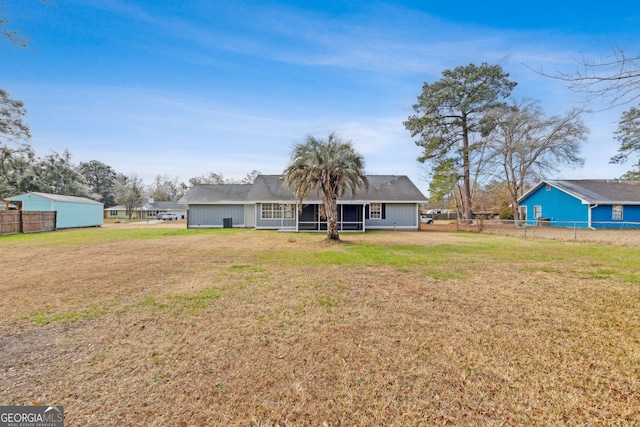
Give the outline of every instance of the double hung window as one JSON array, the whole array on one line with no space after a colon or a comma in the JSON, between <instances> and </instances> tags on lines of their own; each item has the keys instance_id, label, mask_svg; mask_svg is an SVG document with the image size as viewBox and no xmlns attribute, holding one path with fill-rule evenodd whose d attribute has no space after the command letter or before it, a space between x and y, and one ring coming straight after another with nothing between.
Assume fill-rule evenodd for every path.
<instances>
[{"instance_id":1,"label":"double hung window","mask_svg":"<svg viewBox=\"0 0 640 427\"><path fill-rule=\"evenodd\" d=\"M623 218L623 206L621 205L613 205L612 208L612 220L622 220Z\"/></svg>"},{"instance_id":2,"label":"double hung window","mask_svg":"<svg viewBox=\"0 0 640 427\"><path fill-rule=\"evenodd\" d=\"M369 206L369 218L372 219L382 219L382 204L380 203L371 203Z\"/></svg>"}]
</instances>

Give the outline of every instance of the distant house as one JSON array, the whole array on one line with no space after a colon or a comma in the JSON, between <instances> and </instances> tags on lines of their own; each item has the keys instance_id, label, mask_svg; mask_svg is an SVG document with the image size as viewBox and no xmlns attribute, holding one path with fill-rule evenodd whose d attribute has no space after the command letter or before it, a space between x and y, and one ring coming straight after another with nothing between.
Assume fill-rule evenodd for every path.
<instances>
[{"instance_id":1,"label":"distant house","mask_svg":"<svg viewBox=\"0 0 640 427\"><path fill-rule=\"evenodd\" d=\"M16 205L17 208L26 211L56 211L56 229L83 227L88 227L101 226L103 223L103 204L94 200L81 197L33 192L23 194L5 199Z\"/></svg>"},{"instance_id":2,"label":"distant house","mask_svg":"<svg viewBox=\"0 0 640 427\"><path fill-rule=\"evenodd\" d=\"M259 175L253 184L231 184L197 185L191 188L180 201L188 205L189 211L187 225L190 228L243 227L249 228L300 231L313 231L326 230L326 219L321 217L319 210L322 201L319 195L311 194L300 204L291 191L284 183L282 175ZM369 189L361 188L353 197L349 191L343 197L338 199L338 231L362 231L374 229L418 230L420 226L419 215L419 204L426 202L426 198L406 176L384 175L368 175Z\"/></svg>"},{"instance_id":3,"label":"distant house","mask_svg":"<svg viewBox=\"0 0 640 427\"><path fill-rule=\"evenodd\" d=\"M640 181L604 180L543 180L520 198L518 204L521 212L525 213L527 225L542 225L598 228L640 228Z\"/></svg>"},{"instance_id":4,"label":"distant house","mask_svg":"<svg viewBox=\"0 0 640 427\"><path fill-rule=\"evenodd\" d=\"M159 213L175 213L179 219L186 219L187 213L187 206L188 205L173 201L154 201L154 199L149 199L145 204L134 209L132 218L137 219L155 219ZM127 214L126 207L122 205L119 205L104 209L105 214L105 218L124 219L130 218Z\"/></svg>"}]
</instances>

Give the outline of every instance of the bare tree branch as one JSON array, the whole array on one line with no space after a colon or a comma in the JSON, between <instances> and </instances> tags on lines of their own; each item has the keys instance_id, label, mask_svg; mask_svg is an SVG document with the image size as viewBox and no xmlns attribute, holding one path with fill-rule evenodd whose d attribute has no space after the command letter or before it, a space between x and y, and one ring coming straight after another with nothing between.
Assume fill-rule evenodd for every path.
<instances>
[{"instance_id":1,"label":"bare tree branch","mask_svg":"<svg viewBox=\"0 0 640 427\"><path fill-rule=\"evenodd\" d=\"M599 61L588 60L584 57L578 58L573 58L578 65L574 73L566 73L558 70L554 73L548 73L542 70L536 70L525 64L528 68L542 76L565 82L568 88L573 91L585 95L585 102L591 102L599 99L613 107L628 104L640 99L640 55L629 56L617 44L612 46L612 54Z\"/></svg>"},{"instance_id":2,"label":"bare tree branch","mask_svg":"<svg viewBox=\"0 0 640 427\"><path fill-rule=\"evenodd\" d=\"M11 24L10 20L3 18L6 16L6 12L0 11L0 34L4 35L13 44L20 47L27 48L31 37L20 35L19 30L12 30L5 28ZM51 3L55 4L54 0L40 0L44 3ZM0 0L0 10L5 7L6 3Z\"/></svg>"},{"instance_id":3,"label":"bare tree branch","mask_svg":"<svg viewBox=\"0 0 640 427\"><path fill-rule=\"evenodd\" d=\"M4 28L10 24L10 22L8 19L4 19L0 17L0 27L3 27L0 33L1 34L8 38L10 42L17 46L22 47L27 47L30 39L29 37L20 36L19 31L15 30L12 31L6 28ZM0 8L4 8L6 6L4 2L0 2ZM6 12L0 12L0 16L6 16Z\"/></svg>"}]
</instances>

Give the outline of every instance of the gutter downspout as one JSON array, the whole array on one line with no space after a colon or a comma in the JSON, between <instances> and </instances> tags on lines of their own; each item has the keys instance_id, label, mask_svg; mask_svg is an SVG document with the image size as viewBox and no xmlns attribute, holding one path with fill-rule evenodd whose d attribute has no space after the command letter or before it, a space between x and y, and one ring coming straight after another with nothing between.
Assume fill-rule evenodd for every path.
<instances>
[{"instance_id":1,"label":"gutter downspout","mask_svg":"<svg viewBox=\"0 0 640 427\"><path fill-rule=\"evenodd\" d=\"M600 205L596 203L596 204L588 206L588 223L587 225L589 229L594 230L596 229L592 226L592 209L597 207Z\"/></svg>"}]
</instances>

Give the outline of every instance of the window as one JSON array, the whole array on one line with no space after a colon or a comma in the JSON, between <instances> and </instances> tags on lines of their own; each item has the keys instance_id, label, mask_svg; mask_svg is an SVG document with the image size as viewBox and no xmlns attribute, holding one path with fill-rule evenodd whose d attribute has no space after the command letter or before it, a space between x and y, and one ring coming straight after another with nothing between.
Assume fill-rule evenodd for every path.
<instances>
[{"instance_id":1,"label":"window","mask_svg":"<svg viewBox=\"0 0 640 427\"><path fill-rule=\"evenodd\" d=\"M280 205L275 203L265 203L261 205L261 219L282 219L282 210Z\"/></svg>"},{"instance_id":2,"label":"window","mask_svg":"<svg viewBox=\"0 0 640 427\"><path fill-rule=\"evenodd\" d=\"M534 218L537 219L541 218L542 216L542 206L540 205L535 205L534 208Z\"/></svg>"},{"instance_id":3,"label":"window","mask_svg":"<svg viewBox=\"0 0 640 427\"><path fill-rule=\"evenodd\" d=\"M111 210L110 212L109 210L109 215L112 217L116 217L118 216L118 212L115 210Z\"/></svg>"},{"instance_id":4,"label":"window","mask_svg":"<svg viewBox=\"0 0 640 427\"><path fill-rule=\"evenodd\" d=\"M294 212L294 206L290 205L282 205L275 203L263 203L261 206L261 219L292 219L295 217Z\"/></svg>"},{"instance_id":5,"label":"window","mask_svg":"<svg viewBox=\"0 0 640 427\"><path fill-rule=\"evenodd\" d=\"M294 218L294 214L293 207L292 205L284 205L283 208L283 215L284 219L292 219Z\"/></svg>"},{"instance_id":6,"label":"window","mask_svg":"<svg viewBox=\"0 0 640 427\"><path fill-rule=\"evenodd\" d=\"M623 218L623 205L613 205L612 208L612 220L622 220Z\"/></svg>"},{"instance_id":7,"label":"window","mask_svg":"<svg viewBox=\"0 0 640 427\"><path fill-rule=\"evenodd\" d=\"M371 203L369 207L369 218L372 219L382 219L382 204L380 203Z\"/></svg>"}]
</instances>

